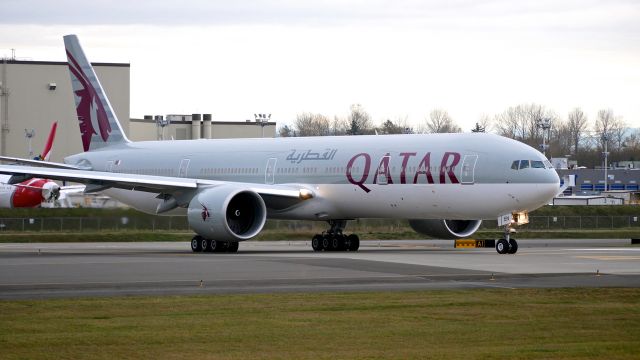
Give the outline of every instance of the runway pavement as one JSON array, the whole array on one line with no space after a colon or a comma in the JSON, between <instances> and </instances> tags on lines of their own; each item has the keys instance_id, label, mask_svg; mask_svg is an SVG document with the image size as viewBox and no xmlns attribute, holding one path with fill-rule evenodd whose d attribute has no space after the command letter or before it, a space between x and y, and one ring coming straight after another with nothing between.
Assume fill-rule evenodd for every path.
<instances>
[{"instance_id":1,"label":"runway pavement","mask_svg":"<svg viewBox=\"0 0 640 360\"><path fill-rule=\"evenodd\" d=\"M437 289L558 287L640 287L640 246L630 246L630 239L620 240L519 240L519 252L514 255L498 255L494 249L453 249L453 241L363 241L359 252L313 252L308 242L243 242L237 254L192 253L188 243L67 243L43 244L0 244L0 299L29 299L86 296L153 295L225 293L253 293L339 291L379 291Z\"/></svg>"}]
</instances>

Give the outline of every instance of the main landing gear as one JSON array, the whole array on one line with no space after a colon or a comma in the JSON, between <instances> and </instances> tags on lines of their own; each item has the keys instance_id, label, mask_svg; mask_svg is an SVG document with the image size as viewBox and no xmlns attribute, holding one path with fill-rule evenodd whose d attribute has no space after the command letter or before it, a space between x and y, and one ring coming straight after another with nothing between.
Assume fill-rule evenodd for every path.
<instances>
[{"instance_id":1,"label":"main landing gear","mask_svg":"<svg viewBox=\"0 0 640 360\"><path fill-rule=\"evenodd\" d=\"M358 251L360 243L358 235L352 234L345 236L342 232L346 226L347 222L346 220L331 220L327 222L330 224L331 228L321 234L314 235L312 239L312 247L314 251Z\"/></svg>"},{"instance_id":2,"label":"main landing gear","mask_svg":"<svg viewBox=\"0 0 640 360\"><path fill-rule=\"evenodd\" d=\"M233 242L219 241L211 239L206 239L198 235L197 235L192 238L191 243L191 248L193 252L205 252L228 253L237 253L239 246L239 242Z\"/></svg>"},{"instance_id":3,"label":"main landing gear","mask_svg":"<svg viewBox=\"0 0 640 360\"><path fill-rule=\"evenodd\" d=\"M509 225L505 226L504 238L500 239L496 242L496 251L500 254L515 254L518 249L518 245L516 240L510 237L511 232L515 232L515 229L512 229Z\"/></svg>"}]
</instances>

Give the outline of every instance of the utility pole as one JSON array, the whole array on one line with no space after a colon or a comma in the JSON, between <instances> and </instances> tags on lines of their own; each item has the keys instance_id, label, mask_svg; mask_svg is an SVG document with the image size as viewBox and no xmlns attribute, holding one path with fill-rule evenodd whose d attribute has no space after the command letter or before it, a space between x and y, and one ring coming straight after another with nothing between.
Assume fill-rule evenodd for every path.
<instances>
[{"instance_id":1,"label":"utility pole","mask_svg":"<svg viewBox=\"0 0 640 360\"><path fill-rule=\"evenodd\" d=\"M604 145L604 153L603 151L604 159L604 191L607 191L608 187L608 142L609 138L608 134L604 133L603 132L602 138Z\"/></svg>"}]
</instances>

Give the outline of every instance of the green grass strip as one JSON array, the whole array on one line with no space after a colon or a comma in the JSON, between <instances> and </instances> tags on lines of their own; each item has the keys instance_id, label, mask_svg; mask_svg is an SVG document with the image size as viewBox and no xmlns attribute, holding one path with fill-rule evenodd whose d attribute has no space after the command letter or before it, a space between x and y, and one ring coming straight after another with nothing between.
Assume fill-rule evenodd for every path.
<instances>
[{"instance_id":1,"label":"green grass strip","mask_svg":"<svg viewBox=\"0 0 640 360\"><path fill-rule=\"evenodd\" d=\"M109 359L119 358L142 359L193 359L197 358L236 359L270 358L287 359L385 358L486 359L516 358L523 359L555 358L637 359L640 352L640 289L572 289L479 290L372 293L335 293L98 298L30 301L0 301L0 358L7 359Z\"/></svg>"}]
</instances>

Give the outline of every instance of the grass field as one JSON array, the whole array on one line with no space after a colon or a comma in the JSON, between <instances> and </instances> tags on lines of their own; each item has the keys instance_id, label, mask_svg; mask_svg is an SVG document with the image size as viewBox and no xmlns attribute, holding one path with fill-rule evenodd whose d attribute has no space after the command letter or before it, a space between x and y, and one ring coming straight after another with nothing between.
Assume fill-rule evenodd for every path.
<instances>
[{"instance_id":1,"label":"grass field","mask_svg":"<svg viewBox=\"0 0 640 360\"><path fill-rule=\"evenodd\" d=\"M131 297L30 301L0 301L0 359L106 359L123 358L184 359L205 358L228 359L267 358L301 359L372 358L500 359L505 358L533 359L546 358L566 359L585 358L616 359L637 359L640 353L640 289L532 289L528 290L481 290L326 294L294 294L167 297Z\"/></svg>"}]
</instances>

